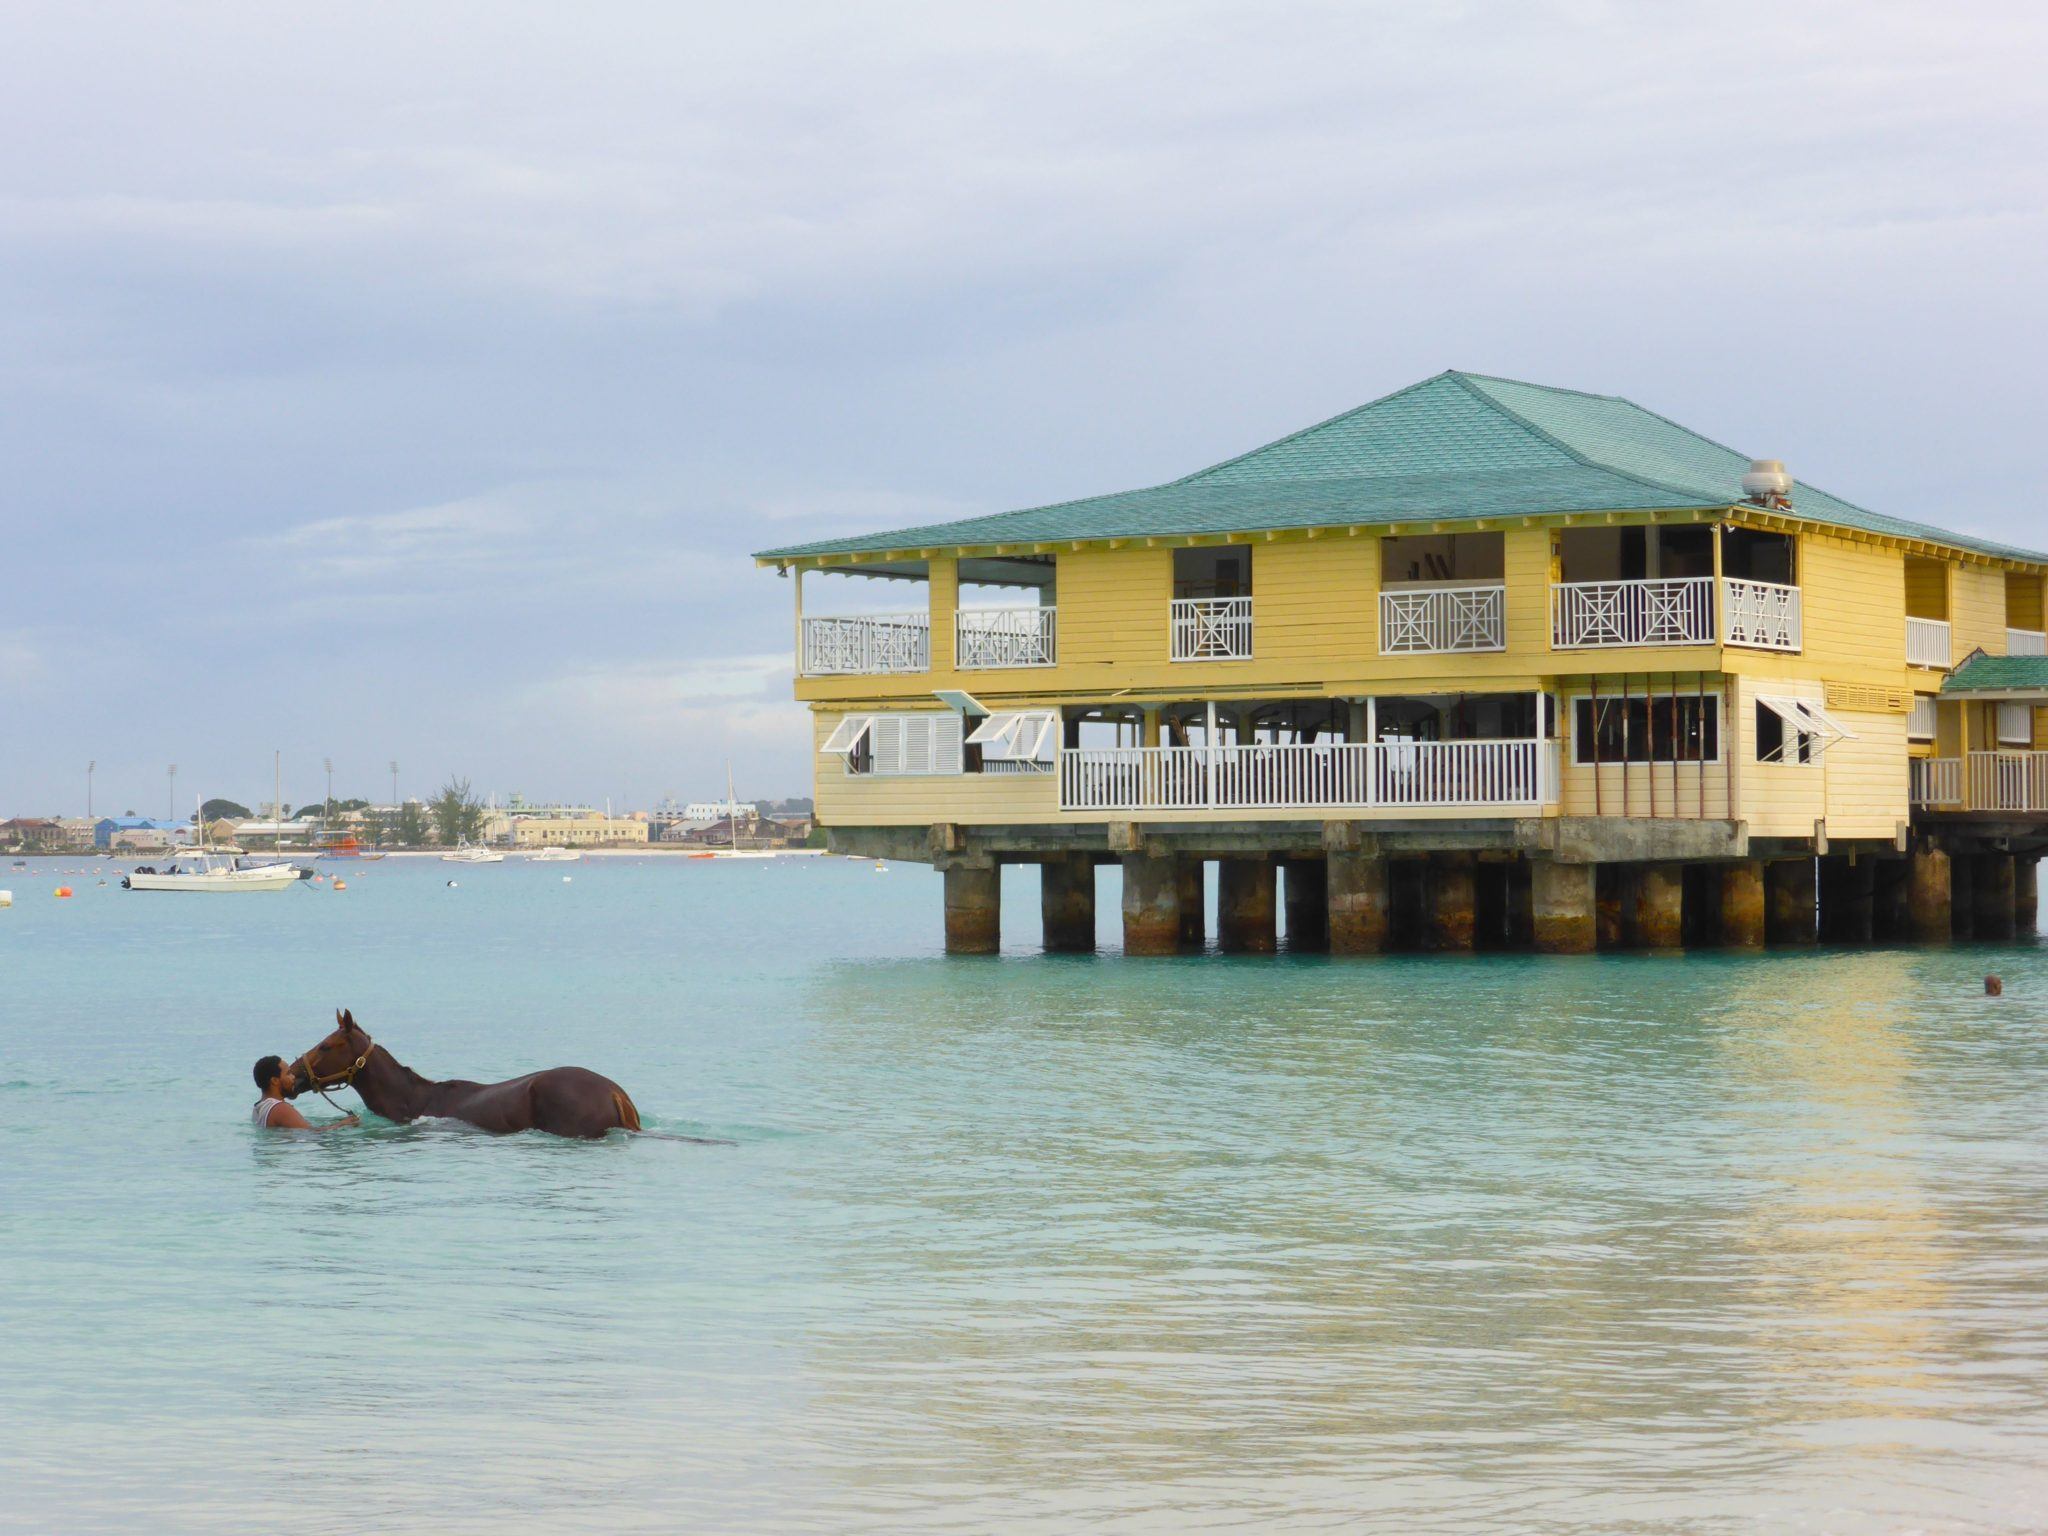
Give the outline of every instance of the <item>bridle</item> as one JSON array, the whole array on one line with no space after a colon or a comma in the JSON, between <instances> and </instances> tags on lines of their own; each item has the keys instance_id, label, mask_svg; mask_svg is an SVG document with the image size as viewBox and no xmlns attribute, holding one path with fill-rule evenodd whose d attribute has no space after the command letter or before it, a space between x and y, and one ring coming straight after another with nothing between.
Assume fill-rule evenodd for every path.
<instances>
[{"instance_id":1,"label":"bridle","mask_svg":"<svg viewBox=\"0 0 2048 1536\"><path fill-rule=\"evenodd\" d=\"M356 1077L364 1068L376 1043L366 1035L363 1051L346 1069L338 1073L322 1074L315 1071L309 1060L310 1052L300 1058L294 1066L303 1066L307 1077L307 1085L336 1109L341 1109L327 1096L330 1089L352 1086Z\"/></svg>"}]
</instances>

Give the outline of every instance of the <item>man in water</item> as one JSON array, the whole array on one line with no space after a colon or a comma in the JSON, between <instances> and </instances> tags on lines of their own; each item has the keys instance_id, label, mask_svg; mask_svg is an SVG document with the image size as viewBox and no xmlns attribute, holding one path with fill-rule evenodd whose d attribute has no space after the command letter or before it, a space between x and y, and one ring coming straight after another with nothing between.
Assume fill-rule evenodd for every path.
<instances>
[{"instance_id":1,"label":"man in water","mask_svg":"<svg viewBox=\"0 0 2048 1536\"><path fill-rule=\"evenodd\" d=\"M258 1128L325 1131L360 1124L359 1116L350 1112L337 1121L314 1127L287 1099L298 1091L290 1067L277 1055L268 1055L255 1062L253 1076L262 1096L252 1110L253 1121Z\"/></svg>"}]
</instances>

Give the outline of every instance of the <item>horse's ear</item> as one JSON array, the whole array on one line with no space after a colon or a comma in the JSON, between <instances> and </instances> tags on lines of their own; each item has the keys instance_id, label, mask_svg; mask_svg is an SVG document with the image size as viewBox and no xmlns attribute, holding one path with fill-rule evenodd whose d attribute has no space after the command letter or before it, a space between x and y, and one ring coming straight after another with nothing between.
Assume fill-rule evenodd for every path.
<instances>
[{"instance_id":1,"label":"horse's ear","mask_svg":"<svg viewBox=\"0 0 2048 1536\"><path fill-rule=\"evenodd\" d=\"M355 1030L357 1026L352 1014L352 1010L344 1009L339 1012L337 1016L343 1028L347 1030Z\"/></svg>"}]
</instances>

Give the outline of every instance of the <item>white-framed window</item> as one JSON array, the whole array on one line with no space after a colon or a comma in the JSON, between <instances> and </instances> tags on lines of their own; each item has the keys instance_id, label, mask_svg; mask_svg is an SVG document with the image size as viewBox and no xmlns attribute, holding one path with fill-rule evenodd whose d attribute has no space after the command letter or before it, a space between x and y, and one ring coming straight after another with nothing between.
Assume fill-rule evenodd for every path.
<instances>
[{"instance_id":1,"label":"white-framed window","mask_svg":"<svg viewBox=\"0 0 2048 1536\"><path fill-rule=\"evenodd\" d=\"M1937 733L1937 719L1936 698L1931 695L1915 695L1908 717L1907 732L1909 740L1922 741L1933 741Z\"/></svg>"},{"instance_id":2,"label":"white-framed window","mask_svg":"<svg viewBox=\"0 0 2048 1536\"><path fill-rule=\"evenodd\" d=\"M1056 755L1060 740L1060 717L1053 711L993 713L982 718L966 739L967 745L979 748L982 771L1051 771L1056 765Z\"/></svg>"},{"instance_id":3,"label":"white-framed window","mask_svg":"<svg viewBox=\"0 0 2048 1536\"><path fill-rule=\"evenodd\" d=\"M1786 696L1758 695L1755 701L1756 760L1765 763L1800 764L1818 762L1828 748L1840 740L1853 738L1854 734L1842 726L1815 701Z\"/></svg>"},{"instance_id":4,"label":"white-framed window","mask_svg":"<svg viewBox=\"0 0 2048 1536\"><path fill-rule=\"evenodd\" d=\"M1997 704L1996 734L2000 745L2032 746L2032 707L2024 702Z\"/></svg>"},{"instance_id":5,"label":"white-framed window","mask_svg":"<svg viewBox=\"0 0 2048 1536\"><path fill-rule=\"evenodd\" d=\"M820 748L820 754L841 757L849 774L883 776L946 775L963 772L962 717L951 710L912 713L847 716L840 720Z\"/></svg>"}]
</instances>

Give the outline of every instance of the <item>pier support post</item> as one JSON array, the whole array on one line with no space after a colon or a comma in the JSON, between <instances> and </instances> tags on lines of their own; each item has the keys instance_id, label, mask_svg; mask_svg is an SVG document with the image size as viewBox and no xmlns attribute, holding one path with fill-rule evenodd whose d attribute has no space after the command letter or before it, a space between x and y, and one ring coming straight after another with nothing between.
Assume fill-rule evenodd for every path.
<instances>
[{"instance_id":1,"label":"pier support post","mask_svg":"<svg viewBox=\"0 0 2048 1536\"><path fill-rule=\"evenodd\" d=\"M2014 856L2000 852L1985 852L1975 855L1973 875L1976 937L1981 940L2011 940L2015 934L2016 881Z\"/></svg>"},{"instance_id":2,"label":"pier support post","mask_svg":"<svg viewBox=\"0 0 2048 1536\"><path fill-rule=\"evenodd\" d=\"M1229 953L1273 953L1277 948L1277 867L1271 858L1260 856L1237 856L1218 860L1218 947Z\"/></svg>"},{"instance_id":3,"label":"pier support post","mask_svg":"<svg viewBox=\"0 0 2048 1536\"><path fill-rule=\"evenodd\" d=\"M1976 937L1976 906L1974 896L1974 876L1975 856L1970 854L1952 853L1950 857L1950 935L1957 940L1969 940Z\"/></svg>"},{"instance_id":4,"label":"pier support post","mask_svg":"<svg viewBox=\"0 0 2048 1536\"><path fill-rule=\"evenodd\" d=\"M1092 860L1082 855L1049 856L1041 865L1041 909L1044 950L1059 953L1091 953L1096 947L1095 869Z\"/></svg>"},{"instance_id":5,"label":"pier support post","mask_svg":"<svg viewBox=\"0 0 2048 1536\"><path fill-rule=\"evenodd\" d=\"M1720 868L1719 940L1723 945L1741 948L1761 948L1766 938L1765 872L1762 860L1744 859L1727 863Z\"/></svg>"},{"instance_id":6,"label":"pier support post","mask_svg":"<svg viewBox=\"0 0 2048 1536\"><path fill-rule=\"evenodd\" d=\"M1628 941L1639 948L1666 949L1682 947L1683 937L1683 866L1667 863L1646 863L1634 867L1628 889L1626 928Z\"/></svg>"},{"instance_id":7,"label":"pier support post","mask_svg":"<svg viewBox=\"0 0 2048 1536\"><path fill-rule=\"evenodd\" d=\"M1207 940L1206 915L1206 862L1197 857L1183 856L1178 859L1179 947L1187 951L1199 951L1205 948Z\"/></svg>"},{"instance_id":8,"label":"pier support post","mask_svg":"<svg viewBox=\"0 0 2048 1536\"><path fill-rule=\"evenodd\" d=\"M1534 946L1539 952L1557 954L1591 953L1596 949L1597 929L1595 909L1595 866L1590 864L1567 864L1539 858L1530 864Z\"/></svg>"},{"instance_id":9,"label":"pier support post","mask_svg":"<svg viewBox=\"0 0 2048 1536\"><path fill-rule=\"evenodd\" d=\"M1180 948L1180 860L1141 852L1123 855L1121 862L1123 884L1122 909L1125 954L1134 956L1171 955Z\"/></svg>"},{"instance_id":10,"label":"pier support post","mask_svg":"<svg viewBox=\"0 0 2048 1536\"><path fill-rule=\"evenodd\" d=\"M1814 859L1802 858L1770 861L1766 871L1767 893L1766 931L1768 942L1773 945L1809 945L1816 942L1816 880Z\"/></svg>"},{"instance_id":11,"label":"pier support post","mask_svg":"<svg viewBox=\"0 0 2048 1536\"><path fill-rule=\"evenodd\" d=\"M1883 858L1874 861L1875 878L1873 921L1873 938L1878 942L1897 943L1911 935L1909 864L1905 859Z\"/></svg>"},{"instance_id":12,"label":"pier support post","mask_svg":"<svg viewBox=\"0 0 2048 1536\"><path fill-rule=\"evenodd\" d=\"M1451 852L1433 855L1429 861L1427 894L1428 912L1426 932L1429 948L1439 951L1471 951L1475 946L1476 924L1476 894L1474 860L1470 853Z\"/></svg>"},{"instance_id":13,"label":"pier support post","mask_svg":"<svg viewBox=\"0 0 2048 1536\"><path fill-rule=\"evenodd\" d=\"M2038 924L2038 864L2036 858L2027 856L2015 856L2015 932L2018 937L2036 932Z\"/></svg>"},{"instance_id":14,"label":"pier support post","mask_svg":"<svg viewBox=\"0 0 2048 1536\"><path fill-rule=\"evenodd\" d=\"M1383 857L1333 850L1326 859L1327 909L1330 949L1336 954L1377 954L1387 949L1390 929L1390 899L1388 863Z\"/></svg>"},{"instance_id":15,"label":"pier support post","mask_svg":"<svg viewBox=\"0 0 2048 1536\"><path fill-rule=\"evenodd\" d=\"M1942 942L1951 938L1951 861L1946 851L1924 844L1915 848L1909 860L1908 893L1911 937L1918 942Z\"/></svg>"},{"instance_id":16,"label":"pier support post","mask_svg":"<svg viewBox=\"0 0 2048 1536\"><path fill-rule=\"evenodd\" d=\"M1290 858L1283 864L1286 937L1289 949L1294 952L1326 951L1329 947L1329 918L1327 877L1321 860Z\"/></svg>"},{"instance_id":17,"label":"pier support post","mask_svg":"<svg viewBox=\"0 0 2048 1536\"><path fill-rule=\"evenodd\" d=\"M1000 945L1000 868L992 860L985 862L952 862L942 868L946 954L952 955L978 955L998 953Z\"/></svg>"},{"instance_id":18,"label":"pier support post","mask_svg":"<svg viewBox=\"0 0 2048 1536\"><path fill-rule=\"evenodd\" d=\"M1608 863L1595 866L1594 888L1597 947L1602 950L1615 950L1624 947L1624 898L1630 874L1624 865Z\"/></svg>"}]
</instances>

